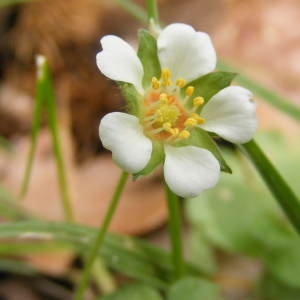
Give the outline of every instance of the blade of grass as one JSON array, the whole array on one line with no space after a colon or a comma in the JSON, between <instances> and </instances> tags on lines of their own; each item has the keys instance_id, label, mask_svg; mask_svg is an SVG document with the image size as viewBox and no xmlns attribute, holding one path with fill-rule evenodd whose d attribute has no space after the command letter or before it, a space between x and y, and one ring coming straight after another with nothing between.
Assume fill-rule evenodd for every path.
<instances>
[{"instance_id":1,"label":"blade of grass","mask_svg":"<svg viewBox=\"0 0 300 300\"><path fill-rule=\"evenodd\" d=\"M7 152L13 152L14 148L13 150L13 145L11 144L9 140L8 140L2 136L0 134L0 148L4 149Z\"/></svg>"},{"instance_id":2,"label":"blade of grass","mask_svg":"<svg viewBox=\"0 0 300 300\"><path fill-rule=\"evenodd\" d=\"M37 274L37 273L34 268L23 262L10 259L0 259L0 271L2 272L6 272L16 274L29 276L33 276Z\"/></svg>"},{"instance_id":3,"label":"blade of grass","mask_svg":"<svg viewBox=\"0 0 300 300\"><path fill-rule=\"evenodd\" d=\"M296 230L300 235L300 201L284 179L254 140L242 145L239 145L240 150L249 158L260 174L277 201Z\"/></svg>"},{"instance_id":4,"label":"blade of grass","mask_svg":"<svg viewBox=\"0 0 300 300\"><path fill-rule=\"evenodd\" d=\"M127 276L149 284L152 286L164 289L172 279L173 268L171 254L160 248L154 246L144 241L129 237L108 233L105 238L99 254L110 268ZM71 223L45 222L47 221L34 220L36 221L29 221L15 222L0 224L0 237L2 245L5 238L16 238L20 246L18 251L21 255L22 243L27 243L35 238L35 243L29 247L39 247L37 241L45 243L45 239L49 242L67 243L74 247L74 251L85 254L86 248L95 237L97 230L87 226ZM184 262L187 273L191 275L208 277L209 275L205 272L191 264ZM24 251L27 251L25 246Z\"/></svg>"},{"instance_id":5,"label":"blade of grass","mask_svg":"<svg viewBox=\"0 0 300 300\"><path fill-rule=\"evenodd\" d=\"M148 19L147 14L144 9L139 6L133 2L129 0L114 0L115 2L127 12L131 15L133 16L139 21L144 24L148 24Z\"/></svg>"},{"instance_id":6,"label":"blade of grass","mask_svg":"<svg viewBox=\"0 0 300 300\"><path fill-rule=\"evenodd\" d=\"M274 92L268 89L261 84L257 82L249 77L244 75L235 68L228 64L223 61L218 61L218 68L223 70L230 71L238 73L238 75L235 80L236 82L241 84L245 87L249 89L261 98L279 110L283 112L297 121L300 121L300 107L292 104L291 100L281 96Z\"/></svg>"},{"instance_id":7,"label":"blade of grass","mask_svg":"<svg viewBox=\"0 0 300 300\"><path fill-rule=\"evenodd\" d=\"M18 4L27 2L38 1L36 0L0 0L0 7L5 6Z\"/></svg>"},{"instance_id":8,"label":"blade of grass","mask_svg":"<svg viewBox=\"0 0 300 300\"><path fill-rule=\"evenodd\" d=\"M66 172L63 159L60 140L58 132L58 123L56 111L56 105L54 92L51 73L48 64L46 60L43 56L38 56L38 67L41 79L43 84L42 86L43 96L45 100L48 116L48 122L52 137L52 144L57 168L58 184L59 182L60 193L66 220L71 222L74 221L74 217L72 209L68 183L67 181Z\"/></svg>"},{"instance_id":9,"label":"blade of grass","mask_svg":"<svg viewBox=\"0 0 300 300\"><path fill-rule=\"evenodd\" d=\"M23 199L27 192L31 174L32 170L34 156L36 151L37 139L38 134L40 129L42 114L43 103L45 91L44 90L44 80L41 74L40 70L38 70L36 88L36 92L34 104L33 118L32 122L31 133L31 140L30 147L27 158L26 165L20 191L19 199ZM36 67L39 68L39 66Z\"/></svg>"}]
</instances>

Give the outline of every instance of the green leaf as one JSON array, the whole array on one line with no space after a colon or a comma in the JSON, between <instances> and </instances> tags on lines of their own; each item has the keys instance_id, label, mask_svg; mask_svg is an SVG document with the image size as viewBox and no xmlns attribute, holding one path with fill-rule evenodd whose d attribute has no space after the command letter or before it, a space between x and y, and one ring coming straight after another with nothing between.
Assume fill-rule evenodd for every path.
<instances>
[{"instance_id":1,"label":"green leaf","mask_svg":"<svg viewBox=\"0 0 300 300\"><path fill-rule=\"evenodd\" d=\"M160 63L158 57L157 50L157 46L156 39L147 31L143 29L140 29L138 35L139 41L138 56L140 59L142 63L144 71L143 83L143 87L146 88L151 84L151 80L153 76L154 76L159 79L161 71Z\"/></svg>"},{"instance_id":2,"label":"green leaf","mask_svg":"<svg viewBox=\"0 0 300 300\"><path fill-rule=\"evenodd\" d=\"M258 292L259 298L257 299L268 300L299 300L300 298L300 289L298 288L294 288L279 281L275 278L269 274L266 274L263 278L259 286Z\"/></svg>"},{"instance_id":3,"label":"green leaf","mask_svg":"<svg viewBox=\"0 0 300 300\"><path fill-rule=\"evenodd\" d=\"M217 300L221 299L219 294L219 290L217 286L212 283L208 281L190 277L191 278L186 278L179 281L172 286L171 287L167 299L170 300L184 300L182 299L191 300Z\"/></svg>"},{"instance_id":4,"label":"green leaf","mask_svg":"<svg viewBox=\"0 0 300 300\"><path fill-rule=\"evenodd\" d=\"M32 276L37 275L37 274L36 270L27 264L20 261L13 260L9 259L0 259L0 272L7 272L9 273L28 276Z\"/></svg>"},{"instance_id":5,"label":"green leaf","mask_svg":"<svg viewBox=\"0 0 300 300\"><path fill-rule=\"evenodd\" d=\"M228 173L232 173L231 169L230 168L224 159L217 145L207 132L200 128L194 128L191 132L191 134L189 138L184 140L179 141L179 142L175 144L178 146L186 146L193 145L199 147L204 148L210 151L218 160L220 164L221 168L222 171Z\"/></svg>"},{"instance_id":6,"label":"green leaf","mask_svg":"<svg viewBox=\"0 0 300 300\"><path fill-rule=\"evenodd\" d=\"M132 285L127 285L122 287L118 290L115 293L98 298L98 300L162 300L162 298L158 292L154 289L145 285L137 284L130 284Z\"/></svg>"},{"instance_id":7,"label":"green leaf","mask_svg":"<svg viewBox=\"0 0 300 300\"><path fill-rule=\"evenodd\" d=\"M126 276L140 281L151 286L162 289L166 289L168 283L171 278L172 271L171 258L169 253L148 243L129 237L116 235L108 233L105 239L99 254L108 266L114 270ZM37 237L39 241L44 242L43 238L48 242L52 241L61 243L66 246L70 245L78 253L85 253L87 245L95 238L96 229L86 226L77 224L57 222L30 221L7 223L0 224L0 243L3 243L3 238L16 238L20 246L18 251L22 251L22 243L28 242L25 237ZM199 268L190 264L186 264L186 268L188 274L200 276L206 275L205 271L202 272ZM3 247L1 249L3 255L5 250L11 251L12 247ZM37 248L43 247L43 251L48 250L36 241ZM34 243L30 246L24 247L24 253L30 247L34 247ZM49 250L54 249L49 247Z\"/></svg>"},{"instance_id":8,"label":"green leaf","mask_svg":"<svg viewBox=\"0 0 300 300\"><path fill-rule=\"evenodd\" d=\"M125 98L127 104L127 108L128 112L136 116L138 116L140 112L140 105L141 97L139 93L138 93L133 85L129 83L122 82L118 82L118 85L124 98Z\"/></svg>"},{"instance_id":9,"label":"green leaf","mask_svg":"<svg viewBox=\"0 0 300 300\"><path fill-rule=\"evenodd\" d=\"M164 161L164 155L165 157L164 151L163 144L157 141L152 141L152 151L150 160L144 169L133 175L134 180L136 180L139 176L143 175L147 175L153 171L158 165Z\"/></svg>"},{"instance_id":10,"label":"green leaf","mask_svg":"<svg viewBox=\"0 0 300 300\"><path fill-rule=\"evenodd\" d=\"M286 245L281 247L282 248L274 249L265 257L265 262L270 273L276 278L286 285L296 288L300 289L300 238L293 240L286 243Z\"/></svg>"},{"instance_id":11,"label":"green leaf","mask_svg":"<svg viewBox=\"0 0 300 300\"><path fill-rule=\"evenodd\" d=\"M218 92L231 84L232 80L236 77L236 73L226 72L214 72L205 75L187 84L187 86L189 85L194 86L195 90L193 95L198 96L200 96L204 98L205 102L207 102Z\"/></svg>"},{"instance_id":12,"label":"green leaf","mask_svg":"<svg viewBox=\"0 0 300 300\"><path fill-rule=\"evenodd\" d=\"M249 77L242 74L237 70L228 64L223 61L218 61L218 67L229 71L233 71L239 73L235 81L240 84L249 89L258 96L281 111L298 121L300 121L300 107L293 104L291 100L284 97L280 95L265 87L261 84Z\"/></svg>"},{"instance_id":13,"label":"green leaf","mask_svg":"<svg viewBox=\"0 0 300 300\"><path fill-rule=\"evenodd\" d=\"M280 205L293 226L300 234L300 201L290 187L271 162L257 144L253 140L245 144L239 146L242 151L252 162L264 180L270 190Z\"/></svg>"},{"instance_id":14,"label":"green leaf","mask_svg":"<svg viewBox=\"0 0 300 300\"><path fill-rule=\"evenodd\" d=\"M1 148L7 152L13 152L14 148L12 143L7 139L4 137L0 135L0 148Z\"/></svg>"}]
</instances>

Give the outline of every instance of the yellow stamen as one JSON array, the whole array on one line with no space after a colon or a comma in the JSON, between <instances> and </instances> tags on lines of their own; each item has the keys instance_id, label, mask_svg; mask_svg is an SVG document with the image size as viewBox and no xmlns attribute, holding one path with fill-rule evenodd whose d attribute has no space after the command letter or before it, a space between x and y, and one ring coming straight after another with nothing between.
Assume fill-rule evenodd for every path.
<instances>
[{"instance_id":1,"label":"yellow stamen","mask_svg":"<svg viewBox=\"0 0 300 300\"><path fill-rule=\"evenodd\" d=\"M204 124L205 123L205 119L199 116L198 114L194 113L190 115L191 118L196 119L198 124Z\"/></svg>"},{"instance_id":2,"label":"yellow stamen","mask_svg":"<svg viewBox=\"0 0 300 300\"><path fill-rule=\"evenodd\" d=\"M184 122L184 126L187 127L193 127L197 125L198 123L196 118L191 117L189 118Z\"/></svg>"},{"instance_id":3,"label":"yellow stamen","mask_svg":"<svg viewBox=\"0 0 300 300\"><path fill-rule=\"evenodd\" d=\"M160 81L155 77L152 77L151 84L152 82L152 88L155 89L159 89L161 84L160 85Z\"/></svg>"},{"instance_id":4,"label":"yellow stamen","mask_svg":"<svg viewBox=\"0 0 300 300\"><path fill-rule=\"evenodd\" d=\"M170 130L169 128L169 133L170 131L171 135L175 137L176 136L179 134L179 129L177 128L171 128Z\"/></svg>"},{"instance_id":5,"label":"yellow stamen","mask_svg":"<svg viewBox=\"0 0 300 300\"><path fill-rule=\"evenodd\" d=\"M202 105L203 105L204 101L204 98L202 97L195 97L193 100L193 105L194 107L198 107Z\"/></svg>"},{"instance_id":6,"label":"yellow stamen","mask_svg":"<svg viewBox=\"0 0 300 300\"><path fill-rule=\"evenodd\" d=\"M167 104L169 102L168 95L165 93L161 93L159 97L159 101L160 100L162 104Z\"/></svg>"},{"instance_id":7,"label":"yellow stamen","mask_svg":"<svg viewBox=\"0 0 300 300\"><path fill-rule=\"evenodd\" d=\"M188 86L185 91L185 93L187 96L191 96L194 92L194 87L192 86Z\"/></svg>"},{"instance_id":8,"label":"yellow stamen","mask_svg":"<svg viewBox=\"0 0 300 300\"><path fill-rule=\"evenodd\" d=\"M165 122L162 127L163 127L164 130L169 132L171 128L171 126L172 126L170 122Z\"/></svg>"},{"instance_id":9,"label":"yellow stamen","mask_svg":"<svg viewBox=\"0 0 300 300\"><path fill-rule=\"evenodd\" d=\"M184 138L185 139L189 138L190 134L191 133L187 130L182 130L179 134L179 138Z\"/></svg>"},{"instance_id":10,"label":"yellow stamen","mask_svg":"<svg viewBox=\"0 0 300 300\"><path fill-rule=\"evenodd\" d=\"M162 71L161 76L164 81L170 80L169 79L171 75L170 70L166 68L162 69Z\"/></svg>"},{"instance_id":11,"label":"yellow stamen","mask_svg":"<svg viewBox=\"0 0 300 300\"><path fill-rule=\"evenodd\" d=\"M176 86L178 86L180 88L184 87L186 83L184 79L180 78L176 80Z\"/></svg>"}]
</instances>

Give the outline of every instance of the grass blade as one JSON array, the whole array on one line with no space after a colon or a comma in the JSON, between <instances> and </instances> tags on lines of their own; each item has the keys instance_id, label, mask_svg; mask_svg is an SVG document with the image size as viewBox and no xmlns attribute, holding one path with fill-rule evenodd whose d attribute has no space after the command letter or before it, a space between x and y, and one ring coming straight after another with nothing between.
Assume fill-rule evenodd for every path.
<instances>
[{"instance_id":1,"label":"grass blade","mask_svg":"<svg viewBox=\"0 0 300 300\"><path fill-rule=\"evenodd\" d=\"M32 170L34 156L36 151L37 137L40 129L43 103L45 91L44 88L44 81L38 69L36 88L36 94L34 104L34 108L32 124L31 131L31 141L25 168L23 179L21 184L21 188L19 196L20 199L23 199L27 192L31 174Z\"/></svg>"},{"instance_id":2,"label":"grass blade","mask_svg":"<svg viewBox=\"0 0 300 300\"><path fill-rule=\"evenodd\" d=\"M132 278L162 289L166 288L172 278L173 267L170 254L166 251L148 243L134 238L108 233L103 243L103 247L99 253L105 264L114 270ZM96 235L96 229L87 226L71 223L65 223L49 222L36 220L30 221L15 222L0 224L0 233L1 245L5 238L16 238L19 245L18 249L13 246L2 246L1 251L3 255L6 250L21 254L22 244L26 243L24 249L25 254L29 247L36 253L33 247L41 247L41 251L46 251L46 246L39 245L38 241L45 243L55 242L59 246L69 245L78 253L85 253L86 248ZM185 262L187 273L193 275L206 277L206 273L190 264ZM35 243L29 246L28 243L34 239Z\"/></svg>"},{"instance_id":3,"label":"grass blade","mask_svg":"<svg viewBox=\"0 0 300 300\"><path fill-rule=\"evenodd\" d=\"M300 121L300 107L292 104L291 100L281 96L274 92L268 89L261 84L257 82L249 77L244 75L230 65L222 61L218 61L218 69L239 73L235 80L238 84L239 83L250 90L258 96L279 110L283 112L297 121Z\"/></svg>"},{"instance_id":4,"label":"grass blade","mask_svg":"<svg viewBox=\"0 0 300 300\"><path fill-rule=\"evenodd\" d=\"M58 133L58 123L56 111L56 105L54 92L51 73L48 64L46 60L43 56L38 56L39 66L38 65L40 76L42 81L42 85L43 97L45 99L48 116L48 124L51 132L52 138L52 143L57 169L58 180L60 191L61 198L63 206L66 221L74 221L74 218L72 209L71 202L67 180L65 167L63 159L62 150L60 140Z\"/></svg>"},{"instance_id":5,"label":"grass blade","mask_svg":"<svg viewBox=\"0 0 300 300\"><path fill-rule=\"evenodd\" d=\"M300 235L300 204L299 200L284 179L279 173L275 167L256 143L254 140L253 140L245 144L239 146L240 150L250 159L262 177L270 190L271 191L288 218L296 230Z\"/></svg>"}]
</instances>

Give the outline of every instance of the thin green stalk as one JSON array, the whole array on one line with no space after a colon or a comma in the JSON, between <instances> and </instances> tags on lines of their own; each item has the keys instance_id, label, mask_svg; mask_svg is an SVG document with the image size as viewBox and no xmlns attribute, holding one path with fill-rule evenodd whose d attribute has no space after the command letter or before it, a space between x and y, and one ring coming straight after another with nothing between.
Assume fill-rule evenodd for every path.
<instances>
[{"instance_id":1,"label":"thin green stalk","mask_svg":"<svg viewBox=\"0 0 300 300\"><path fill-rule=\"evenodd\" d=\"M31 174L32 170L33 161L36 150L37 138L40 128L41 119L44 93L44 89L43 78L38 74L35 99L34 106L33 118L31 132L31 141L27 159L26 164L24 175L22 181L19 197L19 199L23 199L27 192Z\"/></svg>"},{"instance_id":2,"label":"thin green stalk","mask_svg":"<svg viewBox=\"0 0 300 300\"><path fill-rule=\"evenodd\" d=\"M259 147L254 140L253 140L245 144L239 146L240 150L250 159L260 174L271 191L288 218L296 230L300 235L300 201L281 175L279 173L264 153Z\"/></svg>"},{"instance_id":3,"label":"thin green stalk","mask_svg":"<svg viewBox=\"0 0 300 300\"><path fill-rule=\"evenodd\" d=\"M156 0L148 0L146 1L147 5L147 9L148 19L151 23L151 20L153 20L155 24L159 24L159 18L158 13L157 4Z\"/></svg>"},{"instance_id":4,"label":"thin green stalk","mask_svg":"<svg viewBox=\"0 0 300 300\"><path fill-rule=\"evenodd\" d=\"M173 193L168 187L169 186L165 185L166 195L168 207L169 215L169 229L171 241L172 255L172 259L174 271L174 280L181 278L184 274L184 264L182 247L181 230L181 220L179 200L178 196Z\"/></svg>"},{"instance_id":5,"label":"thin green stalk","mask_svg":"<svg viewBox=\"0 0 300 300\"><path fill-rule=\"evenodd\" d=\"M147 14L146 13L143 8L139 7L138 5L133 2L129 0L114 0L115 2L127 12L134 17L139 21L142 23L147 24L148 22Z\"/></svg>"},{"instance_id":6,"label":"thin green stalk","mask_svg":"<svg viewBox=\"0 0 300 300\"><path fill-rule=\"evenodd\" d=\"M50 129L52 136L52 144L56 163L58 179L61 197L66 221L74 221L74 217L72 209L69 191L66 175L66 172L64 164L63 157L61 149L61 145L58 133L58 123L56 111L55 97L53 87L52 80L50 72L48 65L45 60L41 68L43 72L45 93L45 97L48 115L48 121Z\"/></svg>"},{"instance_id":7,"label":"thin green stalk","mask_svg":"<svg viewBox=\"0 0 300 300\"><path fill-rule=\"evenodd\" d=\"M241 84L252 91L258 96L279 110L285 113L296 120L296 121L300 121L300 107L293 104L289 99L285 98L270 90L265 87L251 78L239 73L237 69L234 68L230 65L222 61L218 61L218 67L223 70L232 71L240 74L236 78L235 81Z\"/></svg>"},{"instance_id":8,"label":"thin green stalk","mask_svg":"<svg viewBox=\"0 0 300 300\"><path fill-rule=\"evenodd\" d=\"M77 300L82 300L90 280L91 274L93 267L93 265L96 259L102 244L104 238L110 223L113 216L122 193L124 188L129 174L125 172L122 172L111 201L101 226L99 229L95 239L90 248L89 252L87 256L85 267L80 281L76 291L74 299Z\"/></svg>"}]
</instances>

